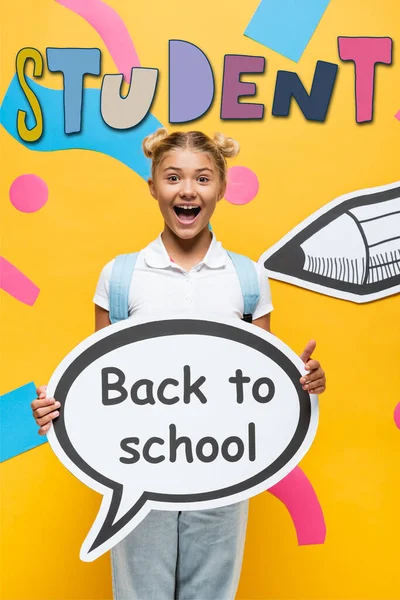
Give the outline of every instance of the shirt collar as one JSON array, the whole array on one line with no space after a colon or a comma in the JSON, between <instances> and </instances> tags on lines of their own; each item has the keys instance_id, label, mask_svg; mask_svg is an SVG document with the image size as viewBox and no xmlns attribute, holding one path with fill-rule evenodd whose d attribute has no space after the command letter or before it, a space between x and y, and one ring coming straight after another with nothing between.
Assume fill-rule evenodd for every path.
<instances>
[{"instance_id":1,"label":"shirt collar","mask_svg":"<svg viewBox=\"0 0 400 600\"><path fill-rule=\"evenodd\" d=\"M153 268L162 268L174 267L174 264L171 260L162 241L161 234L144 249L144 258L147 265ZM212 239L208 250L204 258L199 264L203 264L212 269L222 268L226 265L227 257L227 253L223 248L221 243L216 240L214 234L212 234Z\"/></svg>"}]
</instances>

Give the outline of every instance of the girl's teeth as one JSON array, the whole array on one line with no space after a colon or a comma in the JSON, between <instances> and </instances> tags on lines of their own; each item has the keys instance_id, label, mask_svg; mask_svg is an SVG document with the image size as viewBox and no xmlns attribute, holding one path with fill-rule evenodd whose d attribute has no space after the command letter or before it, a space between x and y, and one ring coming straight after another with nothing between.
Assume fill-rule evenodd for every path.
<instances>
[{"instance_id":1,"label":"girl's teeth","mask_svg":"<svg viewBox=\"0 0 400 600\"><path fill-rule=\"evenodd\" d=\"M174 211L180 221L186 223L190 223L194 221L197 217L201 210L199 206L193 205L177 205L174 207Z\"/></svg>"}]
</instances>

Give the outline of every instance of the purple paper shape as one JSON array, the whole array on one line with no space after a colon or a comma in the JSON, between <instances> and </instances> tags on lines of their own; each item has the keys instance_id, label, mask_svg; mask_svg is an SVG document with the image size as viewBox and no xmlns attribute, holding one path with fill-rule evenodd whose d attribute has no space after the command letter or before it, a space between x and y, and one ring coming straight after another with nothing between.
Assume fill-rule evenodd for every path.
<instances>
[{"instance_id":1,"label":"purple paper shape","mask_svg":"<svg viewBox=\"0 0 400 600\"><path fill-rule=\"evenodd\" d=\"M242 82L240 78L242 74L252 73L259 74L264 72L265 66L265 57L238 55L226 55L224 65L224 75L221 108L221 119L241 119L246 120L253 119L255 120L263 118L264 110L264 105L262 104L239 102L239 97L246 96L254 96L256 93L256 84L252 82Z\"/></svg>"},{"instance_id":2,"label":"purple paper shape","mask_svg":"<svg viewBox=\"0 0 400 600\"><path fill-rule=\"evenodd\" d=\"M195 120L204 115L211 106L214 96L214 82L213 71L206 55L195 45L182 40L170 40L169 45L169 123L182 123Z\"/></svg>"}]
</instances>

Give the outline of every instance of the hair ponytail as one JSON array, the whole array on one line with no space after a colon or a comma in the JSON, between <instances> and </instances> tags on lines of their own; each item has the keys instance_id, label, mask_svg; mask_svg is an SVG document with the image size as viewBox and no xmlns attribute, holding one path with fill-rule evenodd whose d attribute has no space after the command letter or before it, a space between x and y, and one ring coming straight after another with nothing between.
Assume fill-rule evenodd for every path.
<instances>
[{"instance_id":1,"label":"hair ponytail","mask_svg":"<svg viewBox=\"0 0 400 600\"><path fill-rule=\"evenodd\" d=\"M142 143L143 150L146 157L152 159L157 149L165 138L167 138L169 134L165 128L160 128L145 138Z\"/></svg>"},{"instance_id":2,"label":"hair ponytail","mask_svg":"<svg viewBox=\"0 0 400 600\"><path fill-rule=\"evenodd\" d=\"M239 153L240 149L240 145L237 141L230 137L228 137L223 134L218 132L214 134L213 140L219 151L220 151L224 158L228 158L235 157Z\"/></svg>"}]
</instances>

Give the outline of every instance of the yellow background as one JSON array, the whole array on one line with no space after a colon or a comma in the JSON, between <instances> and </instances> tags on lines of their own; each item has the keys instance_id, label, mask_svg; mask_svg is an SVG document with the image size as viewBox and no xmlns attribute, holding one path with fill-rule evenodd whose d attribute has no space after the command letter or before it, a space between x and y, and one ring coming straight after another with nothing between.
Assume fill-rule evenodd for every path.
<instances>
[{"instance_id":1,"label":"yellow background","mask_svg":"<svg viewBox=\"0 0 400 600\"><path fill-rule=\"evenodd\" d=\"M225 247L255 258L307 216L341 194L399 180L400 123L393 116L400 108L400 73L396 50L400 39L400 4L393 0L333 0L298 65L242 35L259 0L202 0L197 6L186 0L155 0L140 1L107 0L123 18L131 34L143 66L159 68L161 74L152 113L164 124L168 123L168 39L184 39L197 45L208 55L216 78L216 96L212 108L201 120L187 125L210 133L221 130L241 141L241 154L229 163L251 167L259 176L260 190L255 200L243 207L221 202L213 219L213 228ZM299 547L289 514L280 502L266 492L252 500L244 565L238 595L239 600L271 599L294 600L400 600L399 552L400 542L400 430L394 425L393 410L400 400L399 337L399 296L364 305L355 305L272 280L273 310L272 331L299 353L313 337L318 341L317 354L328 375L328 390L321 398L320 428L313 447L301 465L316 490L325 515L328 536L324 545ZM29 308L1 291L2 364L0 394L32 381L43 384L66 353L93 330L93 293L101 267L118 253L139 250L157 235L163 223L142 179L121 163L101 154L85 151L38 153L28 150L1 130L2 175L1 180L2 254L42 288L36 304ZM100 497L69 474L46 444L1 464L2 491L1 600L88 600L112 598L108 554L90 564L78 561L79 550L100 504ZM51 0L21 0L2 4L1 99L15 72L15 56L22 47L33 46L44 55L46 47L101 47L103 74L117 70L99 35L82 19ZM322 124L307 122L295 104L289 118L280 119L270 116L277 69L295 70L309 90L317 59L340 64L327 121ZM355 124L354 65L338 59L337 36L391 36L394 41L393 66L377 66L374 123L360 125ZM226 53L266 56L266 74L244 79L258 82L258 100L266 105L263 122L221 122L219 117L223 59ZM11 183L21 173L36 173L48 183L50 194L45 208L34 214L20 213L11 205L8 194ZM62 76L46 72L41 84L61 88ZM101 78L87 78L87 86L100 87Z\"/></svg>"}]
</instances>

